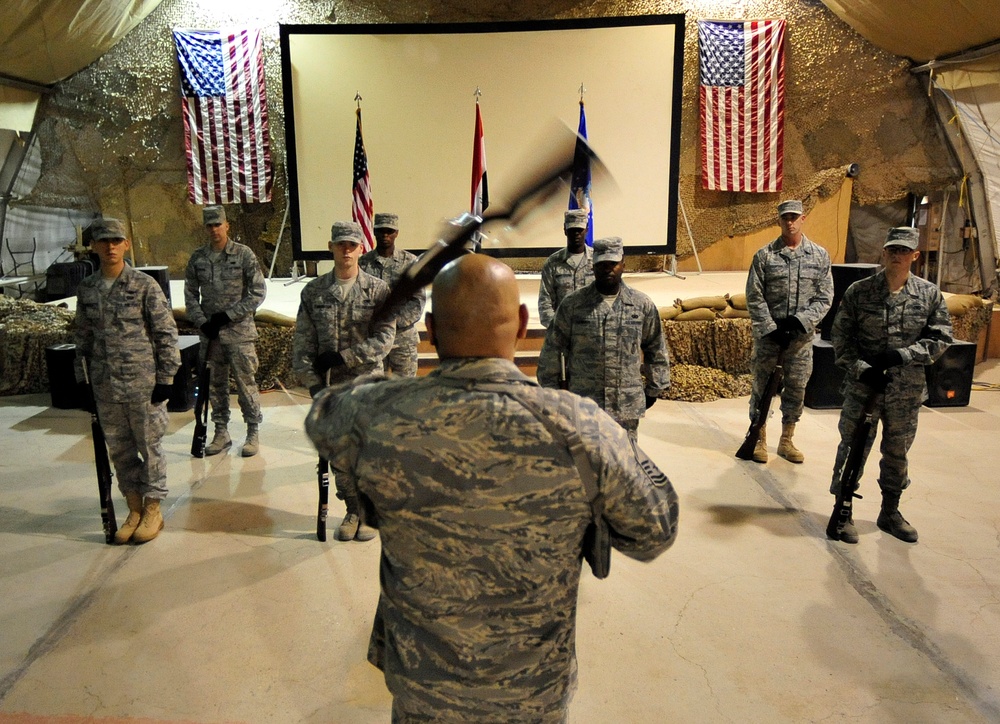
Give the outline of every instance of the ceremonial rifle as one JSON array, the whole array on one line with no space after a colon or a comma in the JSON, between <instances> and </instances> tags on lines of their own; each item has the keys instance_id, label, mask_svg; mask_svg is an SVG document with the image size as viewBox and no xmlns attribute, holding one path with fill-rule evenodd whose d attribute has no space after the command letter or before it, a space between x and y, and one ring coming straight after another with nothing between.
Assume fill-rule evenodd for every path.
<instances>
[{"instance_id":1,"label":"ceremonial rifle","mask_svg":"<svg viewBox=\"0 0 1000 724\"><path fill-rule=\"evenodd\" d=\"M191 446L191 456L204 459L207 441L207 430L209 415L209 391L211 379L211 370L209 359L215 340L208 340L208 347L205 353L201 369L199 373L195 399L195 428Z\"/></svg>"},{"instance_id":2,"label":"ceremonial rifle","mask_svg":"<svg viewBox=\"0 0 1000 724\"><path fill-rule=\"evenodd\" d=\"M102 524L106 544L113 544L115 535L117 531L117 525L113 503L111 496L112 480L112 472L107 449L106 441L96 408L96 399L91 382L86 358L82 358L82 363L85 381L89 388L92 406L89 411L91 416L91 428L100 503Z\"/></svg>"},{"instance_id":3,"label":"ceremonial rifle","mask_svg":"<svg viewBox=\"0 0 1000 724\"><path fill-rule=\"evenodd\" d=\"M866 444L874 423L874 411L880 390L873 388L866 399L861 412L860 418L851 439L845 460L840 471L840 482L835 507L827 526L827 536L835 540L840 540L842 531L852 517L853 499L863 497L856 492L859 486L859 480L864 461L864 453Z\"/></svg>"},{"instance_id":4,"label":"ceremonial rifle","mask_svg":"<svg viewBox=\"0 0 1000 724\"><path fill-rule=\"evenodd\" d=\"M773 398L778 392L781 386L783 375L783 361L786 348L781 346L775 366L768 379L763 393L758 401L758 405L743 443L736 453L736 457L743 460L751 460L762 429L766 423Z\"/></svg>"}]
</instances>

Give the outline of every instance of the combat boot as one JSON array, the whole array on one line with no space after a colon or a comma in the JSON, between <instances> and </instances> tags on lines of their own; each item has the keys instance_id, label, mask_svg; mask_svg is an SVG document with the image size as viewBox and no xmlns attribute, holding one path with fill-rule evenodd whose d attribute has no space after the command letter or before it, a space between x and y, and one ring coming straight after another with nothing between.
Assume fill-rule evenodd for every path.
<instances>
[{"instance_id":1,"label":"combat boot","mask_svg":"<svg viewBox=\"0 0 1000 724\"><path fill-rule=\"evenodd\" d=\"M119 544L123 544L128 542L136 530L140 522L143 507L142 502L142 496L136 492L127 492L125 496L129 511L129 514L121 527L119 527L114 537L115 543Z\"/></svg>"},{"instance_id":2,"label":"combat boot","mask_svg":"<svg viewBox=\"0 0 1000 724\"><path fill-rule=\"evenodd\" d=\"M362 542L369 541L375 538L377 533L376 529L367 525L362 521L359 520L359 524L354 539Z\"/></svg>"},{"instance_id":3,"label":"combat boot","mask_svg":"<svg viewBox=\"0 0 1000 724\"><path fill-rule=\"evenodd\" d=\"M766 439L766 427L761 426L758 439L753 451L752 460L759 463L766 463L768 460L768 455Z\"/></svg>"},{"instance_id":4,"label":"combat boot","mask_svg":"<svg viewBox=\"0 0 1000 724\"><path fill-rule=\"evenodd\" d=\"M247 427L247 437L241 452L241 457L250 457L256 455L259 450L259 425L250 422Z\"/></svg>"},{"instance_id":5,"label":"combat boot","mask_svg":"<svg viewBox=\"0 0 1000 724\"><path fill-rule=\"evenodd\" d=\"M836 503L827 527L826 532L828 538L850 544L857 544L859 540L857 529L855 527L852 512L848 517L847 521L841 526L843 507Z\"/></svg>"},{"instance_id":6,"label":"combat boot","mask_svg":"<svg viewBox=\"0 0 1000 724\"><path fill-rule=\"evenodd\" d=\"M140 523L130 539L134 543L145 543L157 537L160 531L165 526L160 509L160 500L147 498L144 503Z\"/></svg>"},{"instance_id":7,"label":"combat boot","mask_svg":"<svg viewBox=\"0 0 1000 724\"><path fill-rule=\"evenodd\" d=\"M876 522L879 529L905 542L912 543L918 541L918 534L915 528L906 521L898 510L898 505L901 493L883 491L883 497L881 510Z\"/></svg>"},{"instance_id":8,"label":"combat boot","mask_svg":"<svg viewBox=\"0 0 1000 724\"><path fill-rule=\"evenodd\" d=\"M804 456L793 444L792 439L795 428L795 423L787 423L782 425L782 432L777 449L777 454L790 462L798 464L804 462Z\"/></svg>"},{"instance_id":9,"label":"combat boot","mask_svg":"<svg viewBox=\"0 0 1000 724\"><path fill-rule=\"evenodd\" d=\"M231 438L228 432L227 425L223 424L216 424L213 440L205 447L205 453L207 456L216 455L229 448L232 444Z\"/></svg>"},{"instance_id":10,"label":"combat boot","mask_svg":"<svg viewBox=\"0 0 1000 724\"><path fill-rule=\"evenodd\" d=\"M336 539L340 541L349 541L354 539L358 531L360 523L359 517L356 513L348 512L337 529L336 534Z\"/></svg>"}]
</instances>

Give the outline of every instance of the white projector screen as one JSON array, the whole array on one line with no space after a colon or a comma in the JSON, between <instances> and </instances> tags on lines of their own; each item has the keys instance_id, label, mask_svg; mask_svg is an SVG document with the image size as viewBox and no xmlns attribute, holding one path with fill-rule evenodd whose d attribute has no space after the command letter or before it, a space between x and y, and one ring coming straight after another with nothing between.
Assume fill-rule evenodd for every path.
<instances>
[{"instance_id":1,"label":"white projector screen","mask_svg":"<svg viewBox=\"0 0 1000 724\"><path fill-rule=\"evenodd\" d=\"M681 14L522 23L432 25L281 25L281 40L288 160L290 217L295 259L329 259L328 244L332 222L351 219L357 93L361 94L362 126L375 211L400 215L398 246L419 252L435 240L444 220L470 210L476 88L483 120L490 201L496 203L506 200L505 188L531 160L532 144L557 119L576 132L582 83L589 142L612 174L618 189L596 184L593 191L594 237L622 236L628 254L673 254L675 245L684 19ZM516 229L491 227L481 250L494 256L545 256L566 245L561 221L570 193L566 193Z\"/></svg>"}]
</instances>

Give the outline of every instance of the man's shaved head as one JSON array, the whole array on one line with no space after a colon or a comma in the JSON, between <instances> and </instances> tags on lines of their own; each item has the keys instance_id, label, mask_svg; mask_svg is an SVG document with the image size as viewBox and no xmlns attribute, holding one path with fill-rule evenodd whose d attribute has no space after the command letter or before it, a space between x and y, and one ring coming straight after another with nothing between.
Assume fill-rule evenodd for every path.
<instances>
[{"instance_id":1,"label":"man's shaved head","mask_svg":"<svg viewBox=\"0 0 1000 724\"><path fill-rule=\"evenodd\" d=\"M464 256L449 264L435 277L432 290L432 312L427 315L427 326L440 358L473 357L495 357L513 360L517 341L525 336L528 316L527 307L520 303L519 288L513 272L508 266L485 255L473 254Z\"/></svg>"}]
</instances>

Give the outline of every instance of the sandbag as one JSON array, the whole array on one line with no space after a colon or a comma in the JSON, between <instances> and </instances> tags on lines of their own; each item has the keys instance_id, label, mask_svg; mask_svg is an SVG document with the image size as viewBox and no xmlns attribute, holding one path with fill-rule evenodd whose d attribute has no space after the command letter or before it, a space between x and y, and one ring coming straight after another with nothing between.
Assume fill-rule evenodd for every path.
<instances>
[{"instance_id":1,"label":"sandbag","mask_svg":"<svg viewBox=\"0 0 1000 724\"><path fill-rule=\"evenodd\" d=\"M957 294L945 296L945 302L950 314L954 316L961 316L972 310L983 306L982 299L975 295Z\"/></svg>"},{"instance_id":2,"label":"sandbag","mask_svg":"<svg viewBox=\"0 0 1000 724\"><path fill-rule=\"evenodd\" d=\"M746 293L741 293L739 294L728 296L728 302L730 307L741 310L746 310L747 306Z\"/></svg>"},{"instance_id":3,"label":"sandbag","mask_svg":"<svg viewBox=\"0 0 1000 724\"><path fill-rule=\"evenodd\" d=\"M673 321L684 321L713 320L717 318L716 312L713 308L701 307L699 308L694 308L688 311L683 312L674 317Z\"/></svg>"},{"instance_id":4,"label":"sandbag","mask_svg":"<svg viewBox=\"0 0 1000 724\"><path fill-rule=\"evenodd\" d=\"M750 318L750 314L748 310L744 308L742 309L729 306L717 314L719 317L728 319L741 318Z\"/></svg>"},{"instance_id":5,"label":"sandbag","mask_svg":"<svg viewBox=\"0 0 1000 724\"><path fill-rule=\"evenodd\" d=\"M295 318L270 310L258 309L255 315L255 321L265 323L286 327L295 327Z\"/></svg>"},{"instance_id":6,"label":"sandbag","mask_svg":"<svg viewBox=\"0 0 1000 724\"><path fill-rule=\"evenodd\" d=\"M679 315L682 311L681 307L675 305L658 307L658 313L662 321L667 321L673 319Z\"/></svg>"},{"instance_id":7,"label":"sandbag","mask_svg":"<svg viewBox=\"0 0 1000 724\"><path fill-rule=\"evenodd\" d=\"M679 304L685 312L692 310L704 308L719 310L724 309L728 304L726 296L713 296L697 297L684 300L678 300L674 303Z\"/></svg>"}]
</instances>

